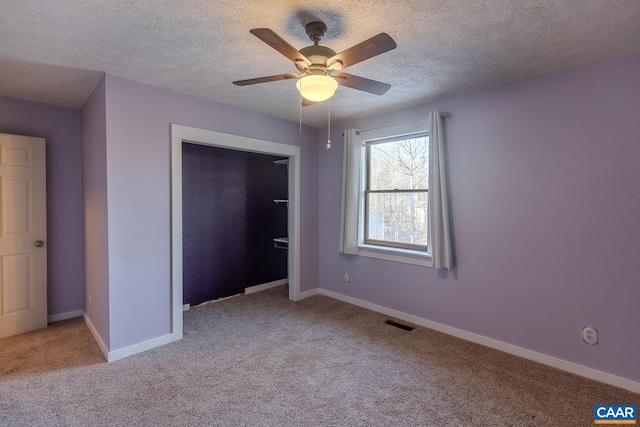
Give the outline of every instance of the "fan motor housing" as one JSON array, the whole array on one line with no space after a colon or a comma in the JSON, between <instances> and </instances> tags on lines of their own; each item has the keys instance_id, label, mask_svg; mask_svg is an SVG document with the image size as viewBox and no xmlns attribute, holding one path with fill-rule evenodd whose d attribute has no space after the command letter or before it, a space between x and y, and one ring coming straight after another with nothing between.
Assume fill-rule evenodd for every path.
<instances>
[{"instance_id":1,"label":"fan motor housing","mask_svg":"<svg viewBox=\"0 0 640 427\"><path fill-rule=\"evenodd\" d=\"M326 60L336 55L335 51L327 47L318 45L312 45L299 50L300 53L310 60L313 65L317 65L326 66ZM304 71L305 67L300 64L296 64L296 66L300 71Z\"/></svg>"}]
</instances>

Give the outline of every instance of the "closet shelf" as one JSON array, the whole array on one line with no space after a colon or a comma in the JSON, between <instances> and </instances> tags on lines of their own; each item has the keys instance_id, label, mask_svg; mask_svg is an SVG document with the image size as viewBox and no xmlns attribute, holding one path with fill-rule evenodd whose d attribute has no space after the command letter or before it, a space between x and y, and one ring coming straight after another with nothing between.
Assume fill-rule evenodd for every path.
<instances>
[{"instance_id":1,"label":"closet shelf","mask_svg":"<svg viewBox=\"0 0 640 427\"><path fill-rule=\"evenodd\" d=\"M288 245L289 241L288 237L283 237L279 238L275 238L273 239L274 243L274 248L279 249L288 249Z\"/></svg>"}]
</instances>

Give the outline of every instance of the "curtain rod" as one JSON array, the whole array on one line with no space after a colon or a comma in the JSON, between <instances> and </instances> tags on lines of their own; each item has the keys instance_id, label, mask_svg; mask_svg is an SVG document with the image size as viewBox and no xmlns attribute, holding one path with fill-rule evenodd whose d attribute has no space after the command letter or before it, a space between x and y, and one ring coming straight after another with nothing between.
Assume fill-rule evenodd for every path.
<instances>
[{"instance_id":1,"label":"curtain rod","mask_svg":"<svg viewBox=\"0 0 640 427\"><path fill-rule=\"evenodd\" d=\"M414 122L414 121L425 120L429 118L430 117L421 117L423 118L418 118L401 122L388 125L374 127L365 129L357 130L356 133L358 135L363 132L379 129L391 126ZM443 112L445 113L441 113L441 117L444 119L452 117L452 114L448 112Z\"/></svg>"}]
</instances>

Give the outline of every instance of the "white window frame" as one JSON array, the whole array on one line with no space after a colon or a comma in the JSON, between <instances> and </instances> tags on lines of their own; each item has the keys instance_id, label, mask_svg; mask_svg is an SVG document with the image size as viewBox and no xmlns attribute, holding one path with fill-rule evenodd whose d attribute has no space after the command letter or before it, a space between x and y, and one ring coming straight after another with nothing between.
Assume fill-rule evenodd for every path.
<instances>
[{"instance_id":1,"label":"white window frame","mask_svg":"<svg viewBox=\"0 0 640 427\"><path fill-rule=\"evenodd\" d=\"M429 267L433 267L433 260L430 252L392 247L388 246L368 244L365 243L365 215L366 163L366 150L363 148L366 142L389 139L404 136L410 137L419 133L425 133L429 134L429 120L426 118L405 123L381 127L377 127L373 129L361 131L360 136L363 146L361 153L360 182L358 222L358 255L366 257ZM429 245L426 250L430 251Z\"/></svg>"}]
</instances>

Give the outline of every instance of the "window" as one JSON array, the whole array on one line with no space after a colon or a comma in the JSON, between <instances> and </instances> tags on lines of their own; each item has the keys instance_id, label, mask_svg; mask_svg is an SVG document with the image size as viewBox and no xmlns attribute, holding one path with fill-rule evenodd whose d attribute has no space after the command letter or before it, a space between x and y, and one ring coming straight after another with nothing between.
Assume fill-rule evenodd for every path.
<instances>
[{"instance_id":1,"label":"window","mask_svg":"<svg viewBox=\"0 0 640 427\"><path fill-rule=\"evenodd\" d=\"M392 125L375 127L361 130L346 129L344 135L343 180L339 251L347 256L354 255L438 268L451 269L453 265L444 144L444 132L443 115L434 110L426 117Z\"/></svg>"},{"instance_id":2,"label":"window","mask_svg":"<svg viewBox=\"0 0 640 427\"><path fill-rule=\"evenodd\" d=\"M364 244L375 245L427 252L428 196L428 132L421 132L408 135L396 136L382 139L365 141L364 160L365 173L363 186L364 204Z\"/></svg>"}]
</instances>

